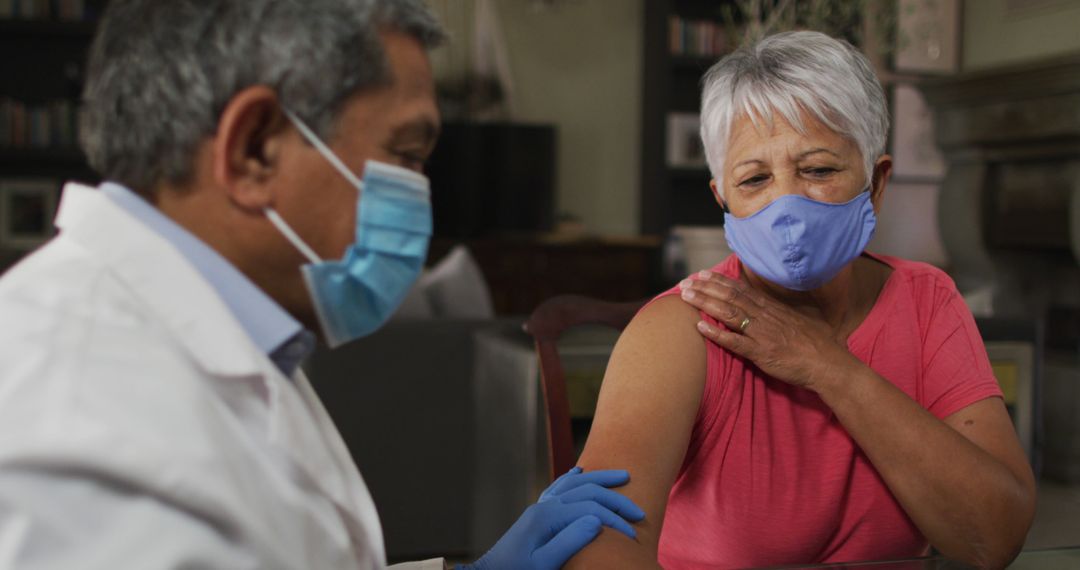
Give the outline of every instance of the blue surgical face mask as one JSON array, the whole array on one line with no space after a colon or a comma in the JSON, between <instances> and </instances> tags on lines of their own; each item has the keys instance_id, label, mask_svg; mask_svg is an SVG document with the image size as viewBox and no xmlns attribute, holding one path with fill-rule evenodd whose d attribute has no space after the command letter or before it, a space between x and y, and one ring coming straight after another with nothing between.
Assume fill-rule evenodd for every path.
<instances>
[{"instance_id":1,"label":"blue surgical face mask","mask_svg":"<svg viewBox=\"0 0 1080 570\"><path fill-rule=\"evenodd\" d=\"M760 277L790 290L805 291L816 289L828 282L864 251L874 232L876 220L868 189L855 198L845 203L837 204L817 201L802 196L784 195L749 217L739 218L725 212L725 232L728 245L738 256L740 261Z\"/></svg>"},{"instance_id":2,"label":"blue surgical face mask","mask_svg":"<svg viewBox=\"0 0 1080 570\"><path fill-rule=\"evenodd\" d=\"M398 307L421 272L432 232L432 219L429 183L426 177L410 170L376 161L367 161L362 182L340 160L295 114L285 109L286 115L300 132L359 192L354 240L341 260L322 260L288 225L272 207L265 210L267 217L310 262L301 268L325 338L331 348L372 333L382 325Z\"/></svg>"}]
</instances>

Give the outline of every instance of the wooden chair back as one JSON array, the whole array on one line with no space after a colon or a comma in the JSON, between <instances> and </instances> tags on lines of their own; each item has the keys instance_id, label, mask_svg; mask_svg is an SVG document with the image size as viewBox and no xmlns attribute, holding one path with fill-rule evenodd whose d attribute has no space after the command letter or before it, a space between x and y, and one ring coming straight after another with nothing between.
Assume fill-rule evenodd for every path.
<instances>
[{"instance_id":1,"label":"wooden chair back","mask_svg":"<svg viewBox=\"0 0 1080 570\"><path fill-rule=\"evenodd\" d=\"M565 372L558 350L557 342L564 332L574 327L590 324L604 325L621 331L648 300L620 303L603 301L578 295L561 295L548 299L535 309L525 324L525 330L533 336L540 367L542 388L546 413L546 424L549 446L550 476L552 480L572 468L577 460L572 432L569 401L567 393Z\"/></svg>"}]
</instances>

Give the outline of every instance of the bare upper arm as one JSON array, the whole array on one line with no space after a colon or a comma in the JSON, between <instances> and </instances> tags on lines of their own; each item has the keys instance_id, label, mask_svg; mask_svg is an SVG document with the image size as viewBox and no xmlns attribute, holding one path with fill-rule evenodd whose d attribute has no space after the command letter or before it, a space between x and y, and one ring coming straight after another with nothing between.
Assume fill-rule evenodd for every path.
<instances>
[{"instance_id":1,"label":"bare upper arm","mask_svg":"<svg viewBox=\"0 0 1080 570\"><path fill-rule=\"evenodd\" d=\"M630 470L631 482L620 490L645 510L647 519L635 525L639 537L634 541L606 529L598 539L573 559L567 567L628 567L655 566L658 541L668 496L684 458L703 393L706 371L706 344L694 326L699 319L698 311L675 296L656 301L637 316L622 334L611 357L602 386L593 425L579 464L587 470L617 468Z\"/></svg>"},{"instance_id":2,"label":"bare upper arm","mask_svg":"<svg viewBox=\"0 0 1080 570\"><path fill-rule=\"evenodd\" d=\"M995 397L978 401L946 417L943 421L1008 468L1020 484L1031 493L1032 510L1034 505L1035 482L1031 467L1016 435L1015 429L1002 400Z\"/></svg>"}]
</instances>

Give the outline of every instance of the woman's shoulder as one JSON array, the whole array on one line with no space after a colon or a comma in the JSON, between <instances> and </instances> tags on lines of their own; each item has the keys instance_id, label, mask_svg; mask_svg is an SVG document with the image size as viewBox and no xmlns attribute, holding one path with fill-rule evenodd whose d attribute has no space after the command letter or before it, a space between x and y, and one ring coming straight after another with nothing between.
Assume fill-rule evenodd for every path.
<instances>
[{"instance_id":1,"label":"woman's shoulder","mask_svg":"<svg viewBox=\"0 0 1080 570\"><path fill-rule=\"evenodd\" d=\"M918 296L929 295L934 297L960 295L954 282L944 270L928 263L910 260L886 255L867 253L870 257L892 268L892 274L889 279L910 290Z\"/></svg>"},{"instance_id":2,"label":"woman's shoulder","mask_svg":"<svg viewBox=\"0 0 1080 570\"><path fill-rule=\"evenodd\" d=\"M884 290L878 299L878 304L883 302L890 308L888 315L909 314L918 324L918 328L925 337L931 326L943 327L960 326L970 321L970 312L964 299L957 288L952 278L942 269L927 263L903 259L895 256L870 255L893 269L892 273L889 277Z\"/></svg>"},{"instance_id":3,"label":"woman's shoulder","mask_svg":"<svg viewBox=\"0 0 1080 570\"><path fill-rule=\"evenodd\" d=\"M736 254L731 254L712 267L707 269L712 272L719 274L732 279L739 279L741 271L739 261ZM654 298L652 302L665 297L679 295L681 292L677 283L673 287L661 293ZM687 277L693 278L694 273Z\"/></svg>"},{"instance_id":4,"label":"woman's shoulder","mask_svg":"<svg viewBox=\"0 0 1080 570\"><path fill-rule=\"evenodd\" d=\"M635 334L642 334L633 329L647 329L656 335L654 342L668 346L672 351L692 360L707 362L706 374L713 374L727 367L723 363L731 354L715 343L706 341L697 330L696 324L700 321L705 321L715 326L720 326L715 318L682 300L680 286L676 283L673 287L657 295L640 309L628 330ZM741 265L736 255L732 254L707 270L737 280L741 274ZM687 277L694 279L696 272Z\"/></svg>"},{"instance_id":5,"label":"woman's shoulder","mask_svg":"<svg viewBox=\"0 0 1080 570\"><path fill-rule=\"evenodd\" d=\"M654 354L665 353L667 357L678 356L677 360L697 361L704 363L707 359L706 348L718 348L714 344L705 342L697 330L696 323L701 320L713 320L709 316L682 300L680 286L677 284L657 295L641 307L620 338L620 342L627 341L627 343L643 341ZM738 263L732 254L709 270L734 277L738 275ZM671 361L670 357L661 360Z\"/></svg>"},{"instance_id":6,"label":"woman's shoulder","mask_svg":"<svg viewBox=\"0 0 1080 570\"><path fill-rule=\"evenodd\" d=\"M696 322L704 320L715 326L719 326L716 319L682 300L680 287L677 283L673 287L659 294L643 306L636 315L635 320L653 323L650 327L655 329L659 323L673 331L678 330L678 334L669 338L681 338L688 324L693 333L693 337L701 339L696 327ZM736 254L732 254L707 270L734 279L739 279L741 272L741 266ZM693 350L695 354L700 347L704 345L711 365L713 359L728 352L713 342L691 343L697 345L691 349L682 348L682 350ZM687 277L694 279L697 272Z\"/></svg>"}]
</instances>

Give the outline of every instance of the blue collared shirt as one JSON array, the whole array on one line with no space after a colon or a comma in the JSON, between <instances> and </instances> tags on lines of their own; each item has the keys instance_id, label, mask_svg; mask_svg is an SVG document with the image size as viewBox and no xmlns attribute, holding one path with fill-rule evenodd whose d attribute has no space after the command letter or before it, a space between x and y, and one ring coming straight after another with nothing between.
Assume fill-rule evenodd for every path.
<instances>
[{"instance_id":1,"label":"blue collared shirt","mask_svg":"<svg viewBox=\"0 0 1080 570\"><path fill-rule=\"evenodd\" d=\"M291 376L303 359L311 353L314 347L314 336L272 299L216 251L134 192L116 183L104 182L99 189L115 203L172 244L214 288L257 347L266 354L286 376Z\"/></svg>"}]
</instances>

